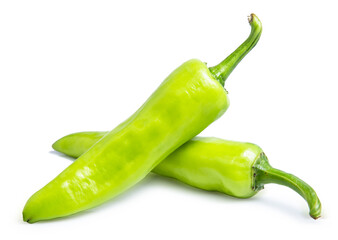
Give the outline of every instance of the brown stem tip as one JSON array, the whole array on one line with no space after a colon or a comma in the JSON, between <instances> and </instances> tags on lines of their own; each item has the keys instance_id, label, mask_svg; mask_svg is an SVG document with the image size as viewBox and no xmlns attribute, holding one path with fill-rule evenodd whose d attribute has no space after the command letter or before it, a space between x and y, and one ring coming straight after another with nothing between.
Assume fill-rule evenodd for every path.
<instances>
[{"instance_id":1,"label":"brown stem tip","mask_svg":"<svg viewBox=\"0 0 338 240\"><path fill-rule=\"evenodd\" d=\"M255 13L254 15L253 13L249 15L248 18L248 22L251 23L252 22L255 15Z\"/></svg>"}]
</instances>

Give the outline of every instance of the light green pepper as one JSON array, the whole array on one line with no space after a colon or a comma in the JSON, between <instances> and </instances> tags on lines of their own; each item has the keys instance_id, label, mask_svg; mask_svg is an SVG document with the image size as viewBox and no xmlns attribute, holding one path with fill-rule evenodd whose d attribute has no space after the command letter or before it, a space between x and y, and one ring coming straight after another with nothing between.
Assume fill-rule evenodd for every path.
<instances>
[{"instance_id":1,"label":"light green pepper","mask_svg":"<svg viewBox=\"0 0 338 240\"><path fill-rule=\"evenodd\" d=\"M223 140L216 138L196 137L183 145L171 154L156 167L152 171L160 175L174 178L192 186L206 190L214 191L218 191L237 198L248 198L254 195L268 183L275 183L287 186L291 188L301 195L307 201L310 211L310 216L315 219L320 217L321 209L321 204L315 192L310 186L300 179L295 176L273 168L269 164L267 159L261 148L255 144ZM80 156L108 132L81 132L68 135L60 139L53 144L53 148L57 151L76 158Z\"/></svg>"},{"instance_id":2,"label":"light green pepper","mask_svg":"<svg viewBox=\"0 0 338 240\"><path fill-rule=\"evenodd\" d=\"M44 187L30 197L23 210L23 219L30 223L70 215L97 206L125 191L146 176L150 171L173 151L199 133L224 113L229 105L227 94L223 87L224 81L241 60L256 44L261 34L261 24L258 18L253 14L248 18L251 26L251 33L244 43L222 62L209 70L205 63L195 59L186 62L171 73L141 107L129 118L103 137L76 161Z\"/></svg>"}]
</instances>

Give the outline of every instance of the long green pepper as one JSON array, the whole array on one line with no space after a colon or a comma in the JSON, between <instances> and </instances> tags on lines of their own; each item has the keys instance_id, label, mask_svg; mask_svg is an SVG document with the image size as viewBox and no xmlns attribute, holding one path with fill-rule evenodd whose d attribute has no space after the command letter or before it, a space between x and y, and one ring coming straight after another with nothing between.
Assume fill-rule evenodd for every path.
<instances>
[{"instance_id":1,"label":"long green pepper","mask_svg":"<svg viewBox=\"0 0 338 240\"><path fill-rule=\"evenodd\" d=\"M321 203L314 190L306 183L297 177L293 175L271 167L266 156L261 148L255 144L242 142L229 141L217 138L199 137L195 137L177 149L153 169L153 172L161 175L174 178L192 186L206 190L221 192L234 197L241 198L247 198L251 197L264 188L264 184L275 183L289 187L301 195L308 203L310 216L315 219L319 218L321 213ZM76 158L80 156L108 132L81 132L68 135L56 141L53 145L53 149L69 156Z\"/></svg>"},{"instance_id":2,"label":"long green pepper","mask_svg":"<svg viewBox=\"0 0 338 240\"><path fill-rule=\"evenodd\" d=\"M40 190L30 197L23 210L23 219L29 223L66 216L97 206L125 191L142 179L158 164L177 148L195 136L223 114L229 106L228 97L223 85L227 77L242 59L256 44L260 37L262 28L258 18L253 14L248 18L251 26L251 32L248 38L228 57L218 65L209 69L203 62L195 59L187 61L171 73L148 99L134 114L103 137L60 174Z\"/></svg>"}]
</instances>

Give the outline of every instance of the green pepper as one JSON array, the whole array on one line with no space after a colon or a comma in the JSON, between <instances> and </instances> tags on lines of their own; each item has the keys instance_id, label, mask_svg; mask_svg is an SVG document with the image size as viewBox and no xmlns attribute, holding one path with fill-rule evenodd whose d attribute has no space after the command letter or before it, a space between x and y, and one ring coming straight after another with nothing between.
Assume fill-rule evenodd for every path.
<instances>
[{"instance_id":1,"label":"green pepper","mask_svg":"<svg viewBox=\"0 0 338 240\"><path fill-rule=\"evenodd\" d=\"M291 188L301 195L307 201L310 211L310 216L316 219L320 217L321 209L321 204L315 192L310 186L300 179L293 175L271 167L266 156L261 148L255 144L223 140L217 138L195 137L170 154L169 156L153 169L153 172L161 175L174 178L192 186L203 189L213 191L218 191L237 198L248 198L254 195L268 183L277 183ZM76 158L80 156L107 133L105 132L81 132L68 135L60 139L53 144L53 148L57 151Z\"/></svg>"},{"instance_id":2,"label":"green pepper","mask_svg":"<svg viewBox=\"0 0 338 240\"><path fill-rule=\"evenodd\" d=\"M158 164L177 148L198 134L210 124L221 116L227 110L229 103L227 93L223 87L226 79L241 60L255 45L260 37L262 28L258 18L253 14L248 18L251 26L251 32L249 36L234 52L218 65L209 69L204 62L195 59L187 61L171 73L139 109L129 118L107 134L82 155L78 159L44 187L30 197L23 210L23 219L29 223L66 216L97 206L116 196L131 187L142 179Z\"/></svg>"}]
</instances>

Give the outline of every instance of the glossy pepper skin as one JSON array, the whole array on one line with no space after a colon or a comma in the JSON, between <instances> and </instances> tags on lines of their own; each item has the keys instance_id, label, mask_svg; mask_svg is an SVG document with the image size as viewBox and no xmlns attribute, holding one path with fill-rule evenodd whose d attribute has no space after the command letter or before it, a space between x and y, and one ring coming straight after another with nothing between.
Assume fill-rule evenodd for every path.
<instances>
[{"instance_id":1,"label":"glossy pepper skin","mask_svg":"<svg viewBox=\"0 0 338 240\"><path fill-rule=\"evenodd\" d=\"M201 137L195 137L180 147L153 169L153 172L161 175L174 178L195 187L206 190L221 192L234 197L241 198L248 198L254 195L268 183L277 183L291 188L301 195L307 201L310 211L310 216L315 219L320 217L321 209L321 203L315 192L310 186L300 179L293 175L271 167L262 149L257 145L250 143L230 141L217 138ZM80 156L96 142L106 134L106 132L81 132L68 135L58 140L53 144L53 148L57 151L76 158Z\"/></svg>"},{"instance_id":2,"label":"glossy pepper skin","mask_svg":"<svg viewBox=\"0 0 338 240\"><path fill-rule=\"evenodd\" d=\"M96 143L77 160L44 187L33 195L27 202L23 211L23 219L29 223L61 217L73 214L99 205L128 189L143 178L158 164L177 148L200 132L224 113L229 105L227 94L222 85L233 69L254 46L257 42L261 33L261 25L259 19L253 14L248 18L252 30L247 40L232 54L219 65L209 69L203 62L195 59L186 62L171 73L141 107L129 118L107 134Z\"/></svg>"}]
</instances>

